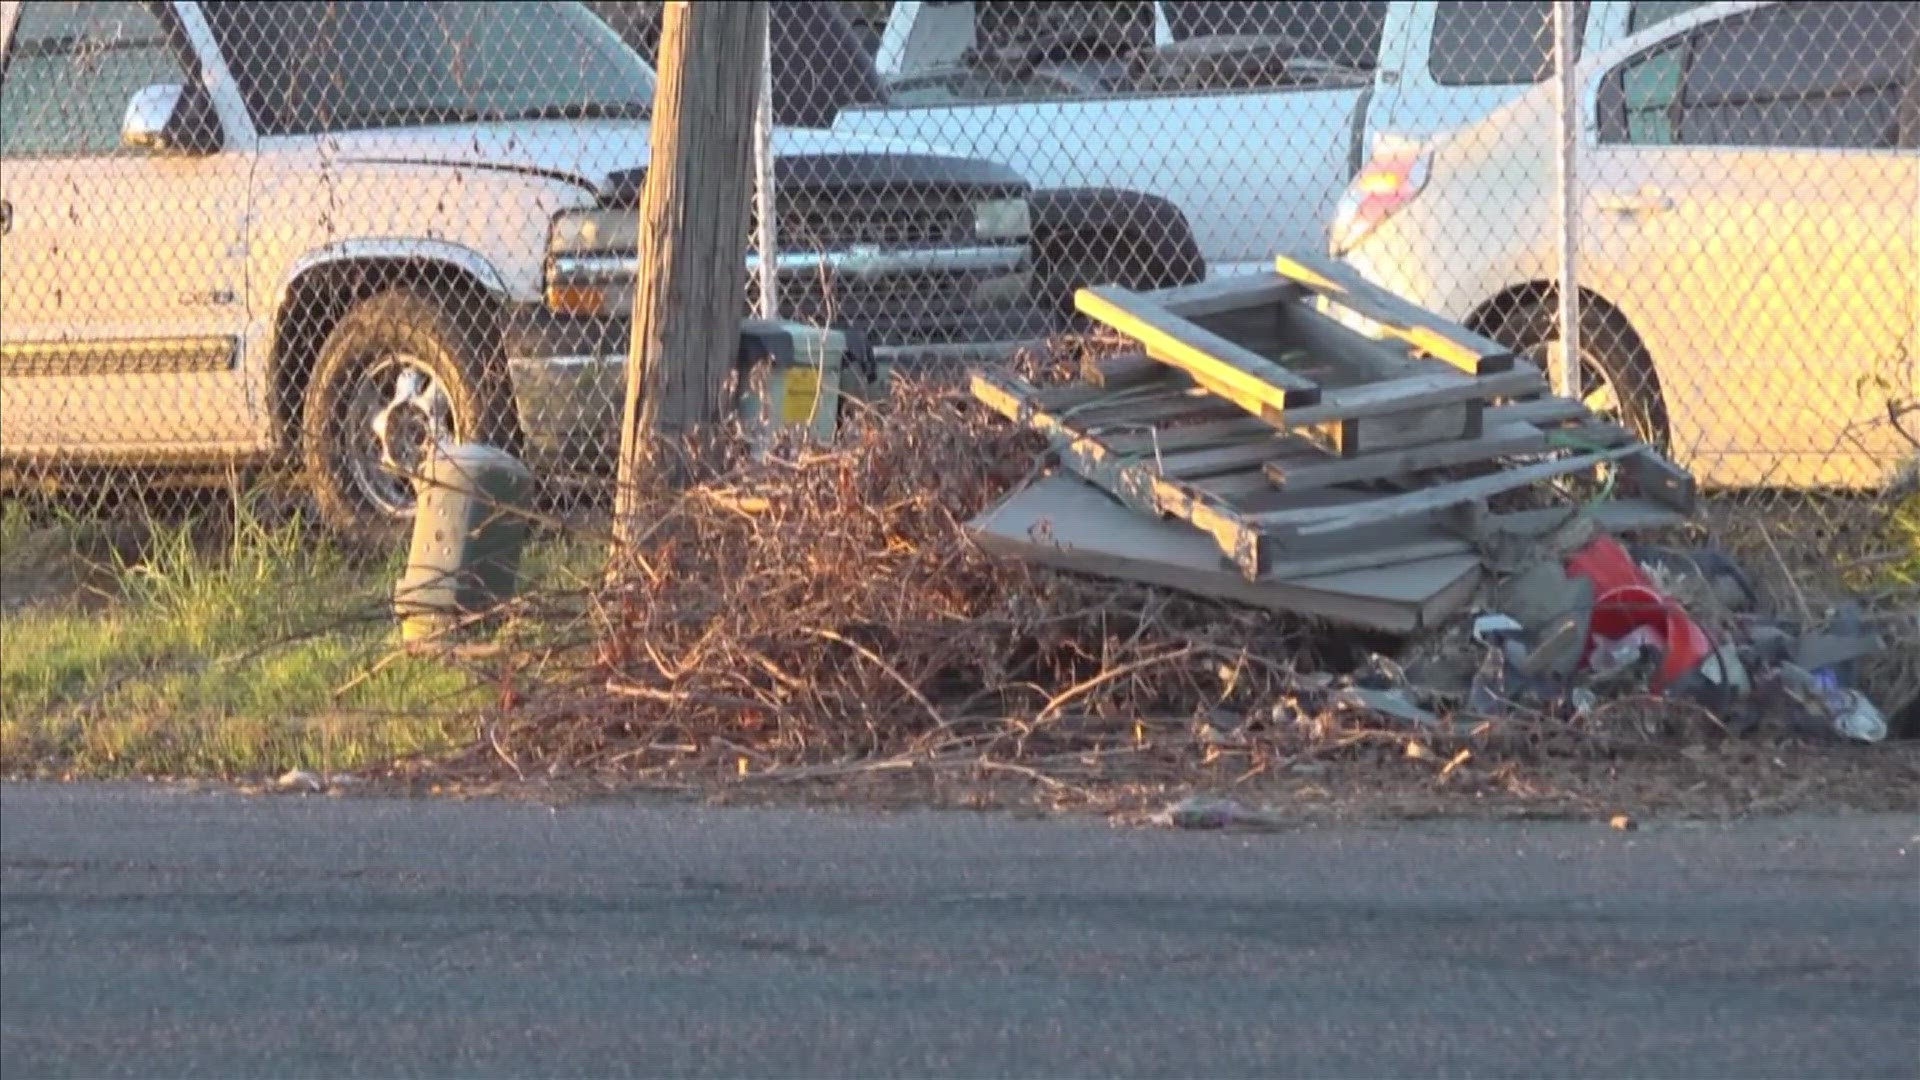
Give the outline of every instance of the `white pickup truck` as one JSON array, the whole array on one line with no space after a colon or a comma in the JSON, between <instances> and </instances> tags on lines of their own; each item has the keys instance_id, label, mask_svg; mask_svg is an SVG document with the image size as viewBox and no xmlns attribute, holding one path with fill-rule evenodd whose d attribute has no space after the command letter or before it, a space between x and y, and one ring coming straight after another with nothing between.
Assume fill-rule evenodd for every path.
<instances>
[{"instance_id":1,"label":"white pickup truck","mask_svg":"<svg viewBox=\"0 0 1920 1080\"><path fill-rule=\"evenodd\" d=\"M413 495L401 473L440 435L512 446L544 469L604 467L615 439L635 280L639 199L648 156L653 71L579 3L470 4L239 0L0 0L0 483L38 468L121 465L169 471L298 463L328 522L349 532L392 532L412 513ZM1002 339L997 325L1025 315L1029 301L1030 188L1007 167L894 142L783 127L774 133L783 314L865 328L878 347Z\"/></svg>"},{"instance_id":2,"label":"white pickup truck","mask_svg":"<svg viewBox=\"0 0 1920 1080\"><path fill-rule=\"evenodd\" d=\"M1324 249L1329 222L1348 179L1389 140L1423 140L1478 120L1552 74L1550 0L1208 0L1088 4L1024 0L903 1L893 5L880 40L876 65L892 86L887 104L843 110L832 125L840 133L915 139L1007 164L1038 188L1116 187L1163 197L1182 210L1213 275L1265 268L1279 249ZM1684 0L1596 0L1576 4L1583 51L1594 51L1701 4Z\"/></svg>"}]
</instances>

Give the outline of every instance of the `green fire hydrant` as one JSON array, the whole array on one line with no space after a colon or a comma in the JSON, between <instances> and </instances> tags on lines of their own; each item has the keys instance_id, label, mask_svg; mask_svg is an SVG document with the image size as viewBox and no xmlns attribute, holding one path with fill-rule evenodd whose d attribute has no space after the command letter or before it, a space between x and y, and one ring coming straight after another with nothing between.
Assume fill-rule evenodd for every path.
<instances>
[{"instance_id":1,"label":"green fire hydrant","mask_svg":"<svg viewBox=\"0 0 1920 1080\"><path fill-rule=\"evenodd\" d=\"M459 444L439 446L429 457L416 484L418 500L407 565L394 591L394 609L401 622L403 642L414 642L444 632L466 618L489 611L517 594L520 558L529 530L528 518L520 510L528 505L535 482L530 470L509 453L486 445Z\"/></svg>"}]
</instances>

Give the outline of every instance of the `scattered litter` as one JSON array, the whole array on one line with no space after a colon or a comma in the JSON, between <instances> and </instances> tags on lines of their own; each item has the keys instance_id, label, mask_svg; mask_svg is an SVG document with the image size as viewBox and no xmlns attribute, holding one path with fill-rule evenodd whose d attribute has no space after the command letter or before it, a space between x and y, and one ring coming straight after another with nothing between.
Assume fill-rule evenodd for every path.
<instances>
[{"instance_id":1,"label":"scattered litter","mask_svg":"<svg viewBox=\"0 0 1920 1080\"><path fill-rule=\"evenodd\" d=\"M1759 594L1746 571L1727 553L1705 549L1685 551L1663 547L1636 544L1627 548L1631 556L1666 593L1682 593L1683 602L1710 596L1714 602L1730 613L1752 613L1760 608ZM1697 590L1689 581L1704 585L1704 593Z\"/></svg>"},{"instance_id":2,"label":"scattered litter","mask_svg":"<svg viewBox=\"0 0 1920 1080\"><path fill-rule=\"evenodd\" d=\"M1595 677L1603 679L1648 662L1664 653L1667 643L1665 638L1657 628L1641 625L1622 637L1613 640L1596 633L1592 651L1588 658L1588 667Z\"/></svg>"},{"instance_id":3,"label":"scattered litter","mask_svg":"<svg viewBox=\"0 0 1920 1080\"><path fill-rule=\"evenodd\" d=\"M1847 604L1839 607L1826 629L1800 636L1794 651L1794 664L1817 675L1824 673L1838 685L1851 685L1855 678L1856 661L1884 651L1885 645L1881 638L1864 627L1864 616L1857 605Z\"/></svg>"},{"instance_id":4,"label":"scattered litter","mask_svg":"<svg viewBox=\"0 0 1920 1080\"><path fill-rule=\"evenodd\" d=\"M1771 668L1768 688L1774 692L1771 697L1786 725L1802 734L1836 736L1851 741L1873 743L1884 741L1889 733L1887 721L1874 704L1858 691L1839 687L1832 682L1789 662L1782 662Z\"/></svg>"},{"instance_id":5,"label":"scattered litter","mask_svg":"<svg viewBox=\"0 0 1920 1080\"><path fill-rule=\"evenodd\" d=\"M1392 658L1376 653L1369 653L1365 662L1350 677L1352 684L1366 689L1389 690L1404 688L1409 684L1404 667Z\"/></svg>"},{"instance_id":6,"label":"scattered litter","mask_svg":"<svg viewBox=\"0 0 1920 1080\"><path fill-rule=\"evenodd\" d=\"M1590 613L1566 613L1534 632L1532 647L1514 660L1517 671L1531 678L1550 678L1563 680L1574 676L1589 637Z\"/></svg>"},{"instance_id":7,"label":"scattered litter","mask_svg":"<svg viewBox=\"0 0 1920 1080\"><path fill-rule=\"evenodd\" d=\"M984 744L1041 764L1022 773L1054 799L1124 776L1170 777L1203 763L1211 784L1318 774L1324 764L1405 756L1434 766L1394 771L1511 793L1533 790L1509 760L1584 755L1583 776L1625 774L1672 755L1634 754L1633 741L1722 739L1736 716L1791 717L1790 733L1835 741L1886 737L1845 671L1871 647L1838 619L1817 626L1803 602L1793 622L1765 609L1731 560L1673 548L1627 548L1619 538L1688 521L1689 482L1630 434L1607 434L1605 461L1563 454L1607 425L1576 402L1535 393L1538 373L1489 355L1468 363L1331 332L1304 335L1306 345L1346 342L1337 355L1280 363L1295 350L1235 335L1190 292L1143 298L1173 316L1149 326L1128 294L1108 293L1110 323L1133 338L1135 353L1091 361L1075 383L1037 364L974 375L970 401L941 403L942 425L874 428L832 462L774 475L726 472L727 489L771 502L763 514L666 503L657 562L619 598L627 609L594 679L618 700L588 716L600 761L654 765L694 756L716 772L748 763L717 748L754 737L753 775L776 782L798 762L871 752L869 741L954 768L973 768ZM1194 797L1164 809L1164 824L1182 829L1279 824L1230 800ZM1214 302L1294 304L1291 285L1208 282ZM765 597L825 596L820 568L847 568L803 625ZM1244 326L1321 326L1316 308L1301 305ZM953 516L983 507L967 532L991 560L951 543ZM558 744L528 722L510 750L536 757ZM1822 662L1797 684L1777 672L1808 650ZM814 531L829 542L767 558L769 547ZM692 754L641 741L663 724ZM795 712L826 735L822 740L789 738ZM1401 635L1397 650L1353 626Z\"/></svg>"},{"instance_id":8,"label":"scattered litter","mask_svg":"<svg viewBox=\"0 0 1920 1080\"><path fill-rule=\"evenodd\" d=\"M1711 638L1685 609L1650 587L1627 583L1602 592L1596 601L1590 628L1597 652L1604 647L1613 658L1654 656L1659 660L1650 682L1651 690L1662 691L1695 670L1715 649Z\"/></svg>"},{"instance_id":9,"label":"scattered litter","mask_svg":"<svg viewBox=\"0 0 1920 1080\"><path fill-rule=\"evenodd\" d=\"M1878 743L1884 741L1888 734L1888 723L1873 703L1857 690L1843 691L1845 700L1836 711L1834 719L1834 729L1842 738L1865 743Z\"/></svg>"},{"instance_id":10,"label":"scattered litter","mask_svg":"<svg viewBox=\"0 0 1920 1080\"><path fill-rule=\"evenodd\" d=\"M1495 645L1500 641L1508 637L1516 637L1525 633L1525 628L1521 623L1506 615L1494 613L1480 615L1474 619L1472 630L1472 639L1483 645Z\"/></svg>"},{"instance_id":11,"label":"scattered litter","mask_svg":"<svg viewBox=\"0 0 1920 1080\"><path fill-rule=\"evenodd\" d=\"M285 790L302 790L313 793L322 792L326 786L323 780L315 774L304 770L295 769L285 773L276 780L276 787Z\"/></svg>"},{"instance_id":12,"label":"scattered litter","mask_svg":"<svg viewBox=\"0 0 1920 1080\"><path fill-rule=\"evenodd\" d=\"M1595 596L1594 583L1587 578L1570 576L1556 560L1541 559L1509 579L1496 591L1496 606L1515 620L1526 630L1533 631L1565 618L1576 618L1583 626L1592 611Z\"/></svg>"},{"instance_id":13,"label":"scattered litter","mask_svg":"<svg viewBox=\"0 0 1920 1080\"><path fill-rule=\"evenodd\" d=\"M1378 690L1356 686L1341 689L1333 694L1332 703L1335 708L1348 711L1361 711L1427 729L1441 726L1441 719L1433 713L1413 703L1404 690Z\"/></svg>"},{"instance_id":14,"label":"scattered litter","mask_svg":"<svg viewBox=\"0 0 1920 1080\"><path fill-rule=\"evenodd\" d=\"M1189 830L1249 829L1270 830L1286 827L1290 822L1273 812L1251 809L1233 800L1206 796L1189 796L1167 807L1150 818L1151 823L1165 827Z\"/></svg>"}]
</instances>

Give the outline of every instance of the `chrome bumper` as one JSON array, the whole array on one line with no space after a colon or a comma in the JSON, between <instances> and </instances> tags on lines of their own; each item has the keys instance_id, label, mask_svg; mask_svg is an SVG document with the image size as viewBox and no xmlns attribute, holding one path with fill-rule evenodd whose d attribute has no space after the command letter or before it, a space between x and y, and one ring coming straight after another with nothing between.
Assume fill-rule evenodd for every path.
<instances>
[{"instance_id":1,"label":"chrome bumper","mask_svg":"<svg viewBox=\"0 0 1920 1080\"><path fill-rule=\"evenodd\" d=\"M513 397L528 462L543 471L604 472L616 461L626 392L627 364L632 332L630 318L570 319L532 309L510 316L504 342ZM1031 310L1023 304L998 311L973 311L964 324L944 317L938 326L958 340L943 337L873 346L874 356L894 366L1001 361L1020 349L1037 346L1046 334L1034 330Z\"/></svg>"},{"instance_id":2,"label":"chrome bumper","mask_svg":"<svg viewBox=\"0 0 1920 1080\"><path fill-rule=\"evenodd\" d=\"M838 278L867 279L885 277L932 275L1010 275L1025 271L1029 250L1022 244L906 249L857 248L827 252L783 252L776 256L776 272L783 276L792 276L798 284L808 282L824 272ZM596 255L556 258L552 265L552 280L556 285L597 284L617 277L633 277L636 259L625 256ZM761 260L754 252L745 257L748 275L758 274Z\"/></svg>"}]
</instances>

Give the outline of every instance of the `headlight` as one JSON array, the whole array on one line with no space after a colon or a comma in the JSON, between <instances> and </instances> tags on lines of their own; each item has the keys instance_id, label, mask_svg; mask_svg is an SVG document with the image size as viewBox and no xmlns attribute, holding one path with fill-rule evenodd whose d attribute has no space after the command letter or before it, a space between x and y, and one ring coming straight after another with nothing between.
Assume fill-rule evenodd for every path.
<instances>
[{"instance_id":1,"label":"headlight","mask_svg":"<svg viewBox=\"0 0 1920 1080\"><path fill-rule=\"evenodd\" d=\"M593 316L625 314L631 312L636 275L639 222L637 211L592 209L559 214L551 224L547 264L546 301L549 309L559 314Z\"/></svg>"},{"instance_id":2,"label":"headlight","mask_svg":"<svg viewBox=\"0 0 1920 1080\"><path fill-rule=\"evenodd\" d=\"M555 255L632 252L637 252L639 223L637 211L593 209L562 213L554 219L550 236L550 251Z\"/></svg>"},{"instance_id":3,"label":"headlight","mask_svg":"<svg viewBox=\"0 0 1920 1080\"><path fill-rule=\"evenodd\" d=\"M974 211L975 237L984 240L1026 240L1031 233L1031 217L1028 201L1022 198L989 201L975 204Z\"/></svg>"}]
</instances>

